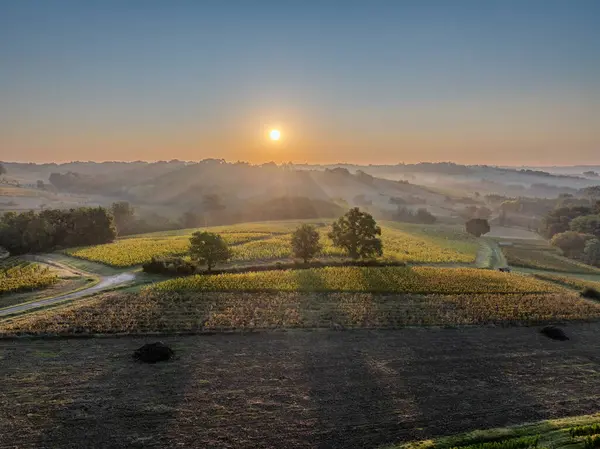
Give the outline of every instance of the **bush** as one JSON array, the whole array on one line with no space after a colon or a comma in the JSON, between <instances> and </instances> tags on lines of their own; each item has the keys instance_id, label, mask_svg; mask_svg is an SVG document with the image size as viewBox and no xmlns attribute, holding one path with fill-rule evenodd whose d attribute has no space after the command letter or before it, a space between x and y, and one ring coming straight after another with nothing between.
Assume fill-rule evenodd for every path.
<instances>
[{"instance_id":1,"label":"bush","mask_svg":"<svg viewBox=\"0 0 600 449\"><path fill-rule=\"evenodd\" d=\"M153 257L151 261L143 264L143 271L147 273L169 275L190 275L195 273L197 269L197 265L180 257Z\"/></svg>"},{"instance_id":2,"label":"bush","mask_svg":"<svg viewBox=\"0 0 600 449\"><path fill-rule=\"evenodd\" d=\"M581 297L587 298L589 299L600 300L600 292L594 288L590 287L585 287L581 293L580 292Z\"/></svg>"}]
</instances>

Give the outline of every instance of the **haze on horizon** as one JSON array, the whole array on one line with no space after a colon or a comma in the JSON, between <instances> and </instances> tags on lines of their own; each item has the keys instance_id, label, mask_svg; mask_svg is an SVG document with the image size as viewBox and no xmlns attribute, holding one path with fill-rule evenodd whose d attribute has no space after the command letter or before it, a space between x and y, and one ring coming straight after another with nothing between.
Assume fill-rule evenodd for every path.
<instances>
[{"instance_id":1,"label":"haze on horizon","mask_svg":"<svg viewBox=\"0 0 600 449\"><path fill-rule=\"evenodd\" d=\"M0 160L42 162L80 160L152 160L222 158L229 160L324 163L388 163L430 161L507 165L557 165L600 164L600 2L592 0L468 1L354 1L306 2L181 1L81 2L61 0L3 0L0 9ZM273 141L267 138L271 129L281 130L281 140Z\"/></svg>"}]
</instances>

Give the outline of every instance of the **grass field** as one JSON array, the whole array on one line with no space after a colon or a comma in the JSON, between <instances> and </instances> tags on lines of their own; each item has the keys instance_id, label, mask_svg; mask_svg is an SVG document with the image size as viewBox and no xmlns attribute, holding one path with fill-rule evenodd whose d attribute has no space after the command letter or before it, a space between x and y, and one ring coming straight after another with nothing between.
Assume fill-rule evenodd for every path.
<instances>
[{"instance_id":1,"label":"grass field","mask_svg":"<svg viewBox=\"0 0 600 449\"><path fill-rule=\"evenodd\" d=\"M150 289L157 291L283 291L323 292L338 291L360 292L442 294L485 293L523 293L556 292L562 290L558 287L528 276L471 268L403 267L326 267L297 270L279 270L233 274L200 275L170 279L153 285Z\"/></svg>"},{"instance_id":2,"label":"grass field","mask_svg":"<svg viewBox=\"0 0 600 449\"><path fill-rule=\"evenodd\" d=\"M386 222L382 227L382 239L384 247L384 258L415 263L470 263L474 262L478 248L477 240L463 232L444 226L423 226ZM129 267L147 262L154 256L183 255L187 253L189 245L189 238L196 229L147 234L121 238L113 243L66 250L68 255L117 267ZM214 227L206 230L219 233L232 247L234 254L230 264L283 260L291 260L291 232L299 225L298 221L285 222L247 223L237 225ZM330 227L324 221L314 222L319 228L325 257L345 257L344 252L334 246L327 236Z\"/></svg>"},{"instance_id":3,"label":"grass field","mask_svg":"<svg viewBox=\"0 0 600 449\"><path fill-rule=\"evenodd\" d=\"M549 245L546 241L540 240L511 240L509 245L502 245L501 248L508 262L511 266L569 273L600 274L600 269L562 256L557 249Z\"/></svg>"},{"instance_id":4,"label":"grass field","mask_svg":"<svg viewBox=\"0 0 600 449\"><path fill-rule=\"evenodd\" d=\"M36 290L50 286L58 282L58 277L47 267L35 263L25 262L10 258L0 263L0 295L17 292L30 290Z\"/></svg>"},{"instance_id":5,"label":"grass field","mask_svg":"<svg viewBox=\"0 0 600 449\"><path fill-rule=\"evenodd\" d=\"M410 328L393 331L315 332L282 332L159 337L176 352L175 360L151 366L133 362L131 353L152 338L44 339L0 340L0 379L0 441L5 447L32 448L219 448L358 449L384 447L403 442L429 440L442 447L452 447L451 439L441 440L445 436L527 422L593 413L600 410L598 387L600 347L598 323L568 324L569 342L558 342L545 338L533 327L473 327L457 329ZM546 445L545 433L565 426L553 420L527 434L541 434L540 447L561 447L553 445L571 439L567 432ZM596 421L578 421L582 425Z\"/></svg>"}]
</instances>

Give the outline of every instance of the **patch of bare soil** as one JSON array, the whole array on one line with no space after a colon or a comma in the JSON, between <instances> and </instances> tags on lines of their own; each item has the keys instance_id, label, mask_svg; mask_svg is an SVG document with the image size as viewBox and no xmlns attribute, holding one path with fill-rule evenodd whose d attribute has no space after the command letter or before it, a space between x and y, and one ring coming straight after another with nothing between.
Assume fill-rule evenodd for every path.
<instances>
[{"instance_id":1,"label":"patch of bare soil","mask_svg":"<svg viewBox=\"0 0 600 449\"><path fill-rule=\"evenodd\" d=\"M390 331L306 331L161 338L177 355L166 363L146 365L134 362L130 353L152 339L126 338L32 340L0 340L0 447L105 448L370 448L393 443L550 418L591 413L600 409L600 395L596 380L600 374L600 324L575 324L566 326L571 340L558 343L541 335L538 328L405 329Z\"/></svg>"}]
</instances>

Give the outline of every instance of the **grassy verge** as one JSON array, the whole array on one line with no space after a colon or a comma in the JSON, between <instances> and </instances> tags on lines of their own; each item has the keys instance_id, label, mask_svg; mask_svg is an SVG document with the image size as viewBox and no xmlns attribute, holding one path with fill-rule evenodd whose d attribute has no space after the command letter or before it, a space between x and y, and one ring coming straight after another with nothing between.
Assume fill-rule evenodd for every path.
<instances>
[{"instance_id":1,"label":"grassy verge","mask_svg":"<svg viewBox=\"0 0 600 449\"><path fill-rule=\"evenodd\" d=\"M463 434L435 439L389 446L385 449L439 449L462 448L501 449L515 447L534 447L556 449L568 447L574 449L586 449L586 438L599 432L596 425L600 424L600 414L590 415L543 421L536 423L510 427L475 431ZM575 429L580 429L583 435L573 435Z\"/></svg>"}]
</instances>

